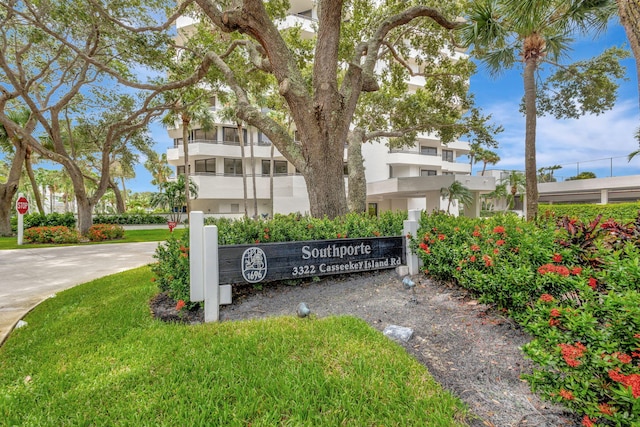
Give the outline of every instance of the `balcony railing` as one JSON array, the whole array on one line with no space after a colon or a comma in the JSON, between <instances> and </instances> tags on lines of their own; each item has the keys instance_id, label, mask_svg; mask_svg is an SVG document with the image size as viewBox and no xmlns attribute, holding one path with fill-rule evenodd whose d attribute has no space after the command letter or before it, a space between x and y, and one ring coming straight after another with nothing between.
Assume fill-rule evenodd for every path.
<instances>
[{"instance_id":1,"label":"balcony railing","mask_svg":"<svg viewBox=\"0 0 640 427\"><path fill-rule=\"evenodd\" d=\"M193 140L189 140L188 143L191 144L214 144L229 145L238 146L240 142L234 141L222 141L218 140L198 139ZM272 142L268 141L257 141L252 145L259 146L270 146ZM181 142L174 142L173 148L177 148L182 146L184 142L180 141ZM247 146L251 145L249 141L248 141L243 144Z\"/></svg>"}]
</instances>

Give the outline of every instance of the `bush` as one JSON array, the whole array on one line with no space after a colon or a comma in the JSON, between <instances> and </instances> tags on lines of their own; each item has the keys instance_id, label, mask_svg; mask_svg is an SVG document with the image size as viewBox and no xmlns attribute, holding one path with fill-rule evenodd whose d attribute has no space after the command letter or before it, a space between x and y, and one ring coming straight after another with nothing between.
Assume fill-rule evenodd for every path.
<instances>
[{"instance_id":1,"label":"bush","mask_svg":"<svg viewBox=\"0 0 640 427\"><path fill-rule=\"evenodd\" d=\"M152 271L157 277L156 281L161 292L167 292L176 301L182 300L186 302L190 300L190 278L189 255L189 235L188 230L181 234L177 232L172 233L166 242L158 246L154 255L158 262L151 266ZM187 308L190 309L197 305L197 303L189 302Z\"/></svg>"},{"instance_id":2,"label":"bush","mask_svg":"<svg viewBox=\"0 0 640 427\"><path fill-rule=\"evenodd\" d=\"M114 224L133 225L156 224L166 224L167 218L163 216L144 213L126 213L128 214L110 215L102 214L94 215L93 220L93 224Z\"/></svg>"},{"instance_id":3,"label":"bush","mask_svg":"<svg viewBox=\"0 0 640 427\"><path fill-rule=\"evenodd\" d=\"M565 204L539 205L539 216L550 215L559 218L566 216L584 221L591 220L602 213L602 220L605 221L611 218L618 222L625 224L634 220L637 216L640 209L640 203L637 202L633 203L620 203L603 205L595 204Z\"/></svg>"},{"instance_id":4,"label":"bush","mask_svg":"<svg viewBox=\"0 0 640 427\"><path fill-rule=\"evenodd\" d=\"M411 241L412 248L417 251L428 274L436 278L451 280L476 292L481 301L494 304L510 312L535 338L522 349L540 367L524 377L534 389L550 400L561 403L583 416L583 425L640 425L640 248L638 242L640 216L628 224L619 224L612 220L601 222L599 214L585 223L572 217L533 224L509 215L501 215L485 220L452 217L444 214L422 216L419 233Z\"/></svg>"},{"instance_id":5,"label":"bush","mask_svg":"<svg viewBox=\"0 0 640 427\"><path fill-rule=\"evenodd\" d=\"M46 226L50 227L57 226L64 226L70 229L75 228L76 224L76 220L75 215L71 212L69 212L62 214L54 212L46 215L43 215L38 213L28 214L24 215L23 219L24 229L35 227L42 227ZM17 231L17 217L13 216L12 219L12 227L14 231Z\"/></svg>"},{"instance_id":6,"label":"bush","mask_svg":"<svg viewBox=\"0 0 640 427\"><path fill-rule=\"evenodd\" d=\"M124 230L122 226L113 224L96 224L91 226L88 232L87 238L88 237L90 241L100 241L109 240L120 239L124 237Z\"/></svg>"},{"instance_id":7,"label":"bush","mask_svg":"<svg viewBox=\"0 0 640 427\"><path fill-rule=\"evenodd\" d=\"M54 226L50 227L34 227L24 230L24 240L33 243L62 244L70 243L78 243L80 238L79 233L75 230L71 230L65 226Z\"/></svg>"}]
</instances>

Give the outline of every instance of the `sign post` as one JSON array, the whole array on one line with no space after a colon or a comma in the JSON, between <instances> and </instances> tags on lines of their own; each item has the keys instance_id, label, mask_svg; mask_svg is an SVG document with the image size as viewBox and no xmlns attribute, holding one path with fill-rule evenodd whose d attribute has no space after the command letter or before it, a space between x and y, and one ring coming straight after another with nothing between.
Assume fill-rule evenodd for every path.
<instances>
[{"instance_id":1,"label":"sign post","mask_svg":"<svg viewBox=\"0 0 640 427\"><path fill-rule=\"evenodd\" d=\"M16 209L18 213L18 236L17 245L23 245L24 224L24 220L23 216L27 213L29 208L29 204L27 199L21 192L16 202Z\"/></svg>"}]
</instances>

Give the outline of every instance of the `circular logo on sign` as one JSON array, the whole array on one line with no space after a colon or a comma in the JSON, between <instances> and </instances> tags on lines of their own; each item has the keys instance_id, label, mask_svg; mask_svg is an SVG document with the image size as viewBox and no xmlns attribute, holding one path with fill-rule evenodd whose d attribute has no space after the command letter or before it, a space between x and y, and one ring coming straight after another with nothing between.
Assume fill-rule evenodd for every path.
<instances>
[{"instance_id":1,"label":"circular logo on sign","mask_svg":"<svg viewBox=\"0 0 640 427\"><path fill-rule=\"evenodd\" d=\"M266 277L267 271L267 260L266 255L262 249L256 247L252 247L245 250L242 256L241 265L242 274L245 280L250 283L256 283L261 281Z\"/></svg>"}]
</instances>

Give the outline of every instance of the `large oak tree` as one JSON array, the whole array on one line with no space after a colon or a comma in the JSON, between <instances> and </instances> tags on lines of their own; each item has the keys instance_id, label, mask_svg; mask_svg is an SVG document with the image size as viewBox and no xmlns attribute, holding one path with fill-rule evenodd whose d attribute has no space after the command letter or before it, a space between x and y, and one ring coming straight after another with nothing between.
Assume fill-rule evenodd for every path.
<instances>
[{"instance_id":1,"label":"large oak tree","mask_svg":"<svg viewBox=\"0 0 640 427\"><path fill-rule=\"evenodd\" d=\"M435 57L440 59L445 40L451 39L448 32L460 26L454 19L462 13L455 3L439 4L438 8L401 2L380 5L369 1L320 0L316 2L318 14L312 55L303 55L296 42L279 29L278 24L285 16L289 4L256 0L247 0L230 3L208 0L195 0L211 25L221 34L226 34L226 48L208 54L237 99L237 114L243 121L260 129L305 178L312 215L335 217L348 211L343 174L343 154L358 103L363 93L379 91L378 68L382 56L393 57L395 53L400 64L402 54L411 54L418 68L436 52ZM246 70L258 70L272 77L296 125L299 144L287 128L253 104L244 82ZM241 50L250 63L240 71L233 61L238 58L230 53Z\"/></svg>"}]
</instances>

